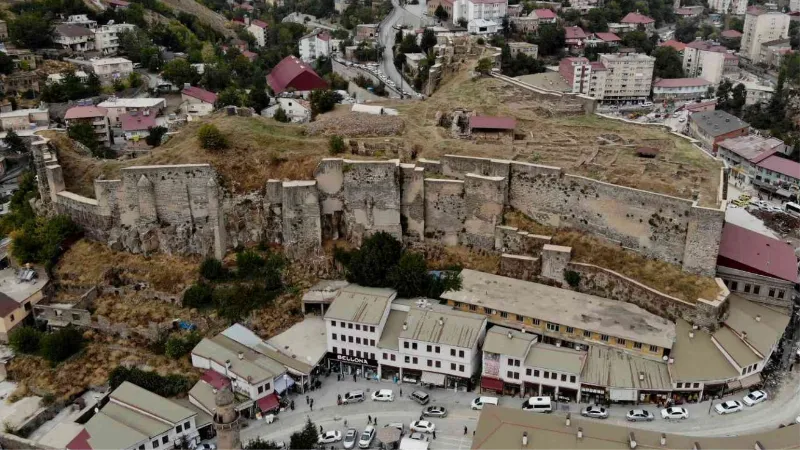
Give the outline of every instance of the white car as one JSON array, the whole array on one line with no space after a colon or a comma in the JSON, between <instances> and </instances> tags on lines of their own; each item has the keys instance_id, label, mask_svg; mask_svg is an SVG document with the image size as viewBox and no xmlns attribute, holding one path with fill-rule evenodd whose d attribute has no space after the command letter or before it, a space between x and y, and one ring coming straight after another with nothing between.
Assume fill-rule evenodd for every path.
<instances>
[{"instance_id":1,"label":"white car","mask_svg":"<svg viewBox=\"0 0 800 450\"><path fill-rule=\"evenodd\" d=\"M358 440L358 432L355 428L351 428L347 430L344 438L343 445L344 449L350 449L354 448Z\"/></svg>"},{"instance_id":2,"label":"white car","mask_svg":"<svg viewBox=\"0 0 800 450\"><path fill-rule=\"evenodd\" d=\"M414 431L428 433L432 433L435 429L435 425L428 421L415 421L410 424L409 430Z\"/></svg>"},{"instance_id":3,"label":"white car","mask_svg":"<svg viewBox=\"0 0 800 450\"><path fill-rule=\"evenodd\" d=\"M765 391L757 390L751 392L747 395L743 397L743 403L748 406L753 406L766 400L767 400L768 396Z\"/></svg>"},{"instance_id":4,"label":"white car","mask_svg":"<svg viewBox=\"0 0 800 450\"><path fill-rule=\"evenodd\" d=\"M661 414L662 418L668 420L679 419L683 420L688 418L689 414L687 410L681 407L670 407L661 410Z\"/></svg>"},{"instance_id":5,"label":"white car","mask_svg":"<svg viewBox=\"0 0 800 450\"><path fill-rule=\"evenodd\" d=\"M382 389L377 391L372 394L372 401L385 401L389 402L393 401L393 391L388 389Z\"/></svg>"},{"instance_id":6,"label":"white car","mask_svg":"<svg viewBox=\"0 0 800 450\"><path fill-rule=\"evenodd\" d=\"M743 406L741 402L732 400L715 405L715 409L718 414L728 414L738 412L742 410Z\"/></svg>"},{"instance_id":7,"label":"white car","mask_svg":"<svg viewBox=\"0 0 800 450\"><path fill-rule=\"evenodd\" d=\"M342 435L340 431L327 431L320 435L318 439L318 444L328 444L338 442L342 440Z\"/></svg>"},{"instance_id":8,"label":"white car","mask_svg":"<svg viewBox=\"0 0 800 450\"><path fill-rule=\"evenodd\" d=\"M366 449L370 447L375 436L376 432L374 426L367 426L362 433L361 437L358 443L358 448Z\"/></svg>"}]
</instances>

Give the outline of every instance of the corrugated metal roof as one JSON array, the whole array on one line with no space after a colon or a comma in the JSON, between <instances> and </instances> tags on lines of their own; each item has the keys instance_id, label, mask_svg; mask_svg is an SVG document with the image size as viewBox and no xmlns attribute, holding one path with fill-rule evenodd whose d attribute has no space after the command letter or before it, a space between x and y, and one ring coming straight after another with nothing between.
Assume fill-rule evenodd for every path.
<instances>
[{"instance_id":1,"label":"corrugated metal roof","mask_svg":"<svg viewBox=\"0 0 800 450\"><path fill-rule=\"evenodd\" d=\"M395 290L384 288L375 288L367 287L351 284L341 290L338 296L334 299L325 315L325 319L336 319L359 323L363 323L373 325L379 324L390 302L397 295Z\"/></svg>"},{"instance_id":2,"label":"corrugated metal roof","mask_svg":"<svg viewBox=\"0 0 800 450\"><path fill-rule=\"evenodd\" d=\"M781 338L790 320L789 316L782 312L774 310L764 305L752 302L736 295L731 295L728 299L729 309L728 316L724 323L739 335L746 333L745 340L764 356L770 354L772 349Z\"/></svg>"},{"instance_id":3,"label":"corrugated metal roof","mask_svg":"<svg viewBox=\"0 0 800 450\"><path fill-rule=\"evenodd\" d=\"M532 343L537 339L535 334L525 333L500 326L494 326L487 331L485 340L482 348L484 352L489 352L521 359L525 358ZM511 338L508 337L510 332Z\"/></svg>"},{"instance_id":4,"label":"corrugated metal roof","mask_svg":"<svg viewBox=\"0 0 800 450\"><path fill-rule=\"evenodd\" d=\"M563 347L558 347L551 345L540 343L536 343L530 349L524 363L526 367L542 368L580 375L587 356L585 352L575 350Z\"/></svg>"},{"instance_id":5,"label":"corrugated metal roof","mask_svg":"<svg viewBox=\"0 0 800 450\"><path fill-rule=\"evenodd\" d=\"M465 348L473 348L485 326L486 318L480 315L456 311L450 312L434 311L416 308L412 308L406 316L407 328L401 332L400 338Z\"/></svg>"},{"instance_id":6,"label":"corrugated metal roof","mask_svg":"<svg viewBox=\"0 0 800 450\"><path fill-rule=\"evenodd\" d=\"M110 398L144 411L173 423L179 423L195 414L194 412L167 399L129 382L125 382L112 392Z\"/></svg>"},{"instance_id":7,"label":"corrugated metal roof","mask_svg":"<svg viewBox=\"0 0 800 450\"><path fill-rule=\"evenodd\" d=\"M744 368L756 363L763 359L758 355L738 336L727 326L723 326L712 335L713 340L724 349L727 354L734 360L739 367Z\"/></svg>"},{"instance_id":8,"label":"corrugated metal roof","mask_svg":"<svg viewBox=\"0 0 800 450\"><path fill-rule=\"evenodd\" d=\"M737 377L739 373L724 356L712 341L709 334L701 330L693 330L694 337L688 336L692 330L692 326L683 319L678 319L676 323L676 342L672 349L670 356L675 361L669 367L673 380L677 382L698 381L696 382L723 381Z\"/></svg>"},{"instance_id":9,"label":"corrugated metal roof","mask_svg":"<svg viewBox=\"0 0 800 450\"><path fill-rule=\"evenodd\" d=\"M725 223L720 243L718 265L729 266L731 262L749 267L753 272L797 283L798 276L797 271L797 259L791 246L781 241L730 223Z\"/></svg>"},{"instance_id":10,"label":"corrugated metal roof","mask_svg":"<svg viewBox=\"0 0 800 450\"><path fill-rule=\"evenodd\" d=\"M276 94L283 92L290 88L293 88L298 91L308 91L316 89L324 89L328 87L327 83L307 64L294 56L287 56L275 66L267 77L267 82Z\"/></svg>"},{"instance_id":11,"label":"corrugated metal roof","mask_svg":"<svg viewBox=\"0 0 800 450\"><path fill-rule=\"evenodd\" d=\"M649 359L632 355L623 351L595 345L590 347L581 377L581 382L593 385L617 388L622 388L652 390L671 390L672 386L667 364Z\"/></svg>"},{"instance_id":12,"label":"corrugated metal roof","mask_svg":"<svg viewBox=\"0 0 800 450\"><path fill-rule=\"evenodd\" d=\"M397 351L399 348L399 338L402 331L403 324L405 323L408 312L399 310L391 310L384 325L384 326L378 345L379 348Z\"/></svg>"}]
</instances>

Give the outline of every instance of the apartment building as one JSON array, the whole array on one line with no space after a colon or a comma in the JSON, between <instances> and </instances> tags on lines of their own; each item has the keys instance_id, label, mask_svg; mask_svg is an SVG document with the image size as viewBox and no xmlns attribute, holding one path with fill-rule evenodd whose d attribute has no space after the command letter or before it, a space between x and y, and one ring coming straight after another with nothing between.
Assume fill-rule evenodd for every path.
<instances>
[{"instance_id":1,"label":"apartment building","mask_svg":"<svg viewBox=\"0 0 800 450\"><path fill-rule=\"evenodd\" d=\"M301 60L305 62L310 63L321 57L328 57L331 53L331 36L325 31L317 29L301 38L299 42L299 51Z\"/></svg>"},{"instance_id":2,"label":"apartment building","mask_svg":"<svg viewBox=\"0 0 800 450\"><path fill-rule=\"evenodd\" d=\"M266 35L268 28L268 24L265 22L257 19L251 21L247 27L247 29L256 39L257 45L260 47L264 47L266 44Z\"/></svg>"},{"instance_id":3,"label":"apartment building","mask_svg":"<svg viewBox=\"0 0 800 450\"><path fill-rule=\"evenodd\" d=\"M741 54L756 64L763 62L762 57L761 48L762 44L779 39L786 39L788 36L790 17L786 14L775 11L768 11L762 7L756 6L748 7L745 17L743 34L741 44Z\"/></svg>"},{"instance_id":4,"label":"apartment building","mask_svg":"<svg viewBox=\"0 0 800 450\"><path fill-rule=\"evenodd\" d=\"M586 57L568 57L562 59L559 63L559 74L564 78L566 82L571 88L571 92L588 94L590 86L592 74L592 64Z\"/></svg>"},{"instance_id":5,"label":"apartment building","mask_svg":"<svg viewBox=\"0 0 800 450\"><path fill-rule=\"evenodd\" d=\"M502 20L507 14L508 0L454 0L452 20L453 23L458 23L459 19L465 19L468 23L475 21L482 20L494 22L498 26L501 24Z\"/></svg>"},{"instance_id":6,"label":"apartment building","mask_svg":"<svg viewBox=\"0 0 800 450\"><path fill-rule=\"evenodd\" d=\"M723 78L733 78L739 73L738 62L738 56L728 52L728 48L711 41L694 41L687 45L683 51L683 64L685 74L690 77L701 77L716 86L721 82Z\"/></svg>"},{"instance_id":7,"label":"apartment building","mask_svg":"<svg viewBox=\"0 0 800 450\"><path fill-rule=\"evenodd\" d=\"M747 0L709 0L709 8L714 12L721 14L744 15L747 10Z\"/></svg>"},{"instance_id":8,"label":"apartment building","mask_svg":"<svg viewBox=\"0 0 800 450\"><path fill-rule=\"evenodd\" d=\"M714 111L696 112L690 115L689 120L689 130L692 137L700 141L702 147L716 154L719 142L732 138L741 136L745 136L749 134L749 124L734 116L724 111L712 110Z\"/></svg>"},{"instance_id":9,"label":"apartment building","mask_svg":"<svg viewBox=\"0 0 800 450\"><path fill-rule=\"evenodd\" d=\"M790 42L790 39L779 39L762 43L759 58L762 63L772 67L778 68L782 65L783 59L787 54L793 53Z\"/></svg>"},{"instance_id":10,"label":"apartment building","mask_svg":"<svg viewBox=\"0 0 800 450\"><path fill-rule=\"evenodd\" d=\"M177 402L160 396L127 381L125 381L110 394L108 403L95 413L66 446L70 450L114 449L133 450L166 450L174 448L187 448L199 444L200 436L197 427L197 412Z\"/></svg>"},{"instance_id":11,"label":"apartment building","mask_svg":"<svg viewBox=\"0 0 800 450\"><path fill-rule=\"evenodd\" d=\"M772 99L774 92L774 87L755 82L746 81L741 83L745 87L746 97L745 105L752 105L760 103L767 103Z\"/></svg>"},{"instance_id":12,"label":"apartment building","mask_svg":"<svg viewBox=\"0 0 800 450\"><path fill-rule=\"evenodd\" d=\"M512 57L516 57L517 54L524 54L534 59L538 58L538 45L525 42L509 42L508 44Z\"/></svg>"},{"instance_id":13,"label":"apartment building","mask_svg":"<svg viewBox=\"0 0 800 450\"><path fill-rule=\"evenodd\" d=\"M478 313L486 316L491 323L525 331L538 336L539 342L571 348L583 345L599 345L626 350L634 354L657 359L669 352L674 338L674 323L646 311L634 305L536 283L466 269L461 272L463 280L461 290L445 292L441 297L456 310ZM489 285L493 286L489 291L485 288Z\"/></svg>"},{"instance_id":14,"label":"apartment building","mask_svg":"<svg viewBox=\"0 0 800 450\"><path fill-rule=\"evenodd\" d=\"M0 113L0 130L6 131L9 130L22 130L34 128L42 126L46 127L49 123L49 109L40 106L39 108L22 109Z\"/></svg>"},{"instance_id":15,"label":"apartment building","mask_svg":"<svg viewBox=\"0 0 800 450\"><path fill-rule=\"evenodd\" d=\"M83 26L77 25L65 24L60 24L55 27L53 40L56 44L60 45L62 49L74 52L83 52L95 49L94 33L89 29Z\"/></svg>"},{"instance_id":16,"label":"apartment building","mask_svg":"<svg viewBox=\"0 0 800 450\"><path fill-rule=\"evenodd\" d=\"M96 106L76 106L67 110L64 118L67 126L68 127L80 122L89 123L92 127L97 137L97 141L102 145L107 146L111 143L110 125L107 116L108 111L104 108Z\"/></svg>"},{"instance_id":17,"label":"apartment building","mask_svg":"<svg viewBox=\"0 0 800 450\"><path fill-rule=\"evenodd\" d=\"M588 94L604 102L642 101L649 97L652 83L655 58L643 54L631 53L617 53L615 54L601 54L599 60L602 66L596 64L592 71L596 73L597 79L593 79L592 87Z\"/></svg>"},{"instance_id":18,"label":"apartment building","mask_svg":"<svg viewBox=\"0 0 800 450\"><path fill-rule=\"evenodd\" d=\"M132 24L120 23L122 24L107 24L94 29L94 44L95 50L100 52L104 55L115 55L119 48L119 37L123 32L132 31L137 27Z\"/></svg>"},{"instance_id":19,"label":"apartment building","mask_svg":"<svg viewBox=\"0 0 800 450\"><path fill-rule=\"evenodd\" d=\"M92 60L90 62L92 69L96 75L100 78L102 82L107 84L111 83L115 80L119 80L127 78L133 70L133 63L127 59L119 57L114 57L112 58L104 58Z\"/></svg>"}]
</instances>

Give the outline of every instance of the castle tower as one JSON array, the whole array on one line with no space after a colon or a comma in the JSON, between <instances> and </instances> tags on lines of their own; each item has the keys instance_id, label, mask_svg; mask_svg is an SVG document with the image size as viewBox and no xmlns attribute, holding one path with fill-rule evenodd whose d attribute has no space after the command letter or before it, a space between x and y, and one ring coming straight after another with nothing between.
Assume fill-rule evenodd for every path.
<instances>
[{"instance_id":1,"label":"castle tower","mask_svg":"<svg viewBox=\"0 0 800 450\"><path fill-rule=\"evenodd\" d=\"M231 387L227 386L216 393L215 398L216 411L213 418L213 425L217 435L217 445L219 450L233 450L242 448L239 434L240 432L240 425L238 412L235 409L235 399Z\"/></svg>"},{"instance_id":2,"label":"castle tower","mask_svg":"<svg viewBox=\"0 0 800 450\"><path fill-rule=\"evenodd\" d=\"M143 223L151 223L157 221L157 214L154 187L151 181L143 174L140 178L137 184L137 189L139 212L139 220Z\"/></svg>"}]
</instances>

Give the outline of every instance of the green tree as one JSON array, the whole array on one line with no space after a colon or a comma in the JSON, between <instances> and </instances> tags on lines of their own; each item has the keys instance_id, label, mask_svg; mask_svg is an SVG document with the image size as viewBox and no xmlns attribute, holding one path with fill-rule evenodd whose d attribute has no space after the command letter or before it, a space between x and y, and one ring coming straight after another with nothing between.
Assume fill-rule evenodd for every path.
<instances>
[{"instance_id":1,"label":"green tree","mask_svg":"<svg viewBox=\"0 0 800 450\"><path fill-rule=\"evenodd\" d=\"M388 279L391 285L398 293L398 297L408 298L426 295L430 280L427 265L423 255L419 253L405 252L401 257L396 266L392 268L388 275Z\"/></svg>"},{"instance_id":2,"label":"green tree","mask_svg":"<svg viewBox=\"0 0 800 450\"><path fill-rule=\"evenodd\" d=\"M188 393L195 382L191 379L182 375L172 374L163 376L153 371L145 371L134 367L129 369L123 366L118 366L113 369L109 375L109 385L112 391L126 381L136 385L156 394L165 397L172 397Z\"/></svg>"},{"instance_id":3,"label":"green tree","mask_svg":"<svg viewBox=\"0 0 800 450\"><path fill-rule=\"evenodd\" d=\"M307 420L305 425L302 430L294 433L290 436L290 441L289 448L292 449L303 450L317 448L318 438L319 440L318 427L311 421L310 416Z\"/></svg>"},{"instance_id":4,"label":"green tree","mask_svg":"<svg viewBox=\"0 0 800 450\"><path fill-rule=\"evenodd\" d=\"M735 115L740 116L745 105L746 101L746 90L745 86L741 82L732 89L731 94L731 98L728 104L731 113Z\"/></svg>"},{"instance_id":5,"label":"green tree","mask_svg":"<svg viewBox=\"0 0 800 450\"><path fill-rule=\"evenodd\" d=\"M148 134L144 141L150 146L155 147L160 146L162 142L163 137L168 131L166 127L162 126L157 126L148 128Z\"/></svg>"},{"instance_id":6,"label":"green tree","mask_svg":"<svg viewBox=\"0 0 800 450\"><path fill-rule=\"evenodd\" d=\"M435 10L434 13L435 17L441 22L443 22L447 20L449 16L449 15L445 9L443 8L441 4L439 4Z\"/></svg>"},{"instance_id":7,"label":"green tree","mask_svg":"<svg viewBox=\"0 0 800 450\"><path fill-rule=\"evenodd\" d=\"M427 297L432 298L440 298L443 293L450 291L457 291L461 289L462 285L462 279L460 271L450 270L448 271L443 271L436 275L431 275L430 278Z\"/></svg>"},{"instance_id":8,"label":"green tree","mask_svg":"<svg viewBox=\"0 0 800 450\"><path fill-rule=\"evenodd\" d=\"M273 120L274 119L279 122L286 123L290 122L292 120L291 119L286 112L282 107L278 107L273 116Z\"/></svg>"},{"instance_id":9,"label":"green tree","mask_svg":"<svg viewBox=\"0 0 800 450\"><path fill-rule=\"evenodd\" d=\"M388 276L393 267L398 263L402 254L402 244L391 235L385 232L378 232L364 239L360 248L349 255L348 274L348 279L352 282L365 286L380 287L385 287L390 285Z\"/></svg>"},{"instance_id":10,"label":"green tree","mask_svg":"<svg viewBox=\"0 0 800 450\"><path fill-rule=\"evenodd\" d=\"M419 45L417 45L416 38L415 34L407 34L400 43L399 50L400 53L419 53L421 50Z\"/></svg>"},{"instance_id":11,"label":"green tree","mask_svg":"<svg viewBox=\"0 0 800 450\"><path fill-rule=\"evenodd\" d=\"M542 56L550 56L558 54L566 46L565 32L564 28L558 24L544 24L539 27L537 36L534 43L538 44L538 53Z\"/></svg>"},{"instance_id":12,"label":"green tree","mask_svg":"<svg viewBox=\"0 0 800 450\"><path fill-rule=\"evenodd\" d=\"M345 144L343 138L339 135L332 135L329 139L329 153L332 155L338 155L345 152Z\"/></svg>"},{"instance_id":13,"label":"green tree","mask_svg":"<svg viewBox=\"0 0 800 450\"><path fill-rule=\"evenodd\" d=\"M269 106L270 99L267 93L266 78L260 75L256 80L248 95L247 105L253 108L258 113Z\"/></svg>"},{"instance_id":14,"label":"green tree","mask_svg":"<svg viewBox=\"0 0 800 450\"><path fill-rule=\"evenodd\" d=\"M136 72L131 72L128 77L127 83L130 88L136 88L140 87L143 83L142 75L140 73Z\"/></svg>"},{"instance_id":15,"label":"green tree","mask_svg":"<svg viewBox=\"0 0 800 450\"><path fill-rule=\"evenodd\" d=\"M667 46L662 46L654 49L652 56L655 57L654 70L654 76L658 78L684 78L683 63L681 56L673 47Z\"/></svg>"},{"instance_id":16,"label":"green tree","mask_svg":"<svg viewBox=\"0 0 800 450\"><path fill-rule=\"evenodd\" d=\"M622 42L624 46L636 49L640 53L650 54L655 47L659 36L656 34L649 36L645 31L637 30L625 34L622 38Z\"/></svg>"},{"instance_id":17,"label":"green tree","mask_svg":"<svg viewBox=\"0 0 800 450\"><path fill-rule=\"evenodd\" d=\"M93 154L97 151L99 147L94 129L90 123L85 121L78 121L70 124L68 128L68 136L84 145L91 150Z\"/></svg>"},{"instance_id":18,"label":"green tree","mask_svg":"<svg viewBox=\"0 0 800 450\"><path fill-rule=\"evenodd\" d=\"M218 151L226 149L229 145L227 137L213 124L203 124L198 131L198 137L201 147L208 150Z\"/></svg>"},{"instance_id":19,"label":"green tree","mask_svg":"<svg viewBox=\"0 0 800 450\"><path fill-rule=\"evenodd\" d=\"M422 52L427 54L429 50L433 48L437 43L437 39L434 30L431 28L426 28L423 33L421 38L420 45Z\"/></svg>"},{"instance_id":20,"label":"green tree","mask_svg":"<svg viewBox=\"0 0 800 450\"><path fill-rule=\"evenodd\" d=\"M40 348L40 343L43 333L35 328L27 326L14 328L9 335L9 343L12 349L17 353L30 354L37 354Z\"/></svg>"},{"instance_id":21,"label":"green tree","mask_svg":"<svg viewBox=\"0 0 800 450\"><path fill-rule=\"evenodd\" d=\"M260 255L254 251L250 250L239 252L236 255L237 277L244 279L249 279L261 275L266 263L265 259Z\"/></svg>"},{"instance_id":22,"label":"green tree","mask_svg":"<svg viewBox=\"0 0 800 450\"><path fill-rule=\"evenodd\" d=\"M197 71L186 59L178 58L166 63L162 71L162 77L177 86L182 86L187 83L193 85L198 83L200 76Z\"/></svg>"},{"instance_id":23,"label":"green tree","mask_svg":"<svg viewBox=\"0 0 800 450\"><path fill-rule=\"evenodd\" d=\"M608 22L606 18L604 8L594 8L588 11L586 18L587 20L587 25L588 31L593 32L608 32Z\"/></svg>"},{"instance_id":24,"label":"green tree","mask_svg":"<svg viewBox=\"0 0 800 450\"><path fill-rule=\"evenodd\" d=\"M8 75L12 73L15 69L14 61L8 54L4 52L0 52L0 74Z\"/></svg>"},{"instance_id":25,"label":"green tree","mask_svg":"<svg viewBox=\"0 0 800 450\"><path fill-rule=\"evenodd\" d=\"M11 250L12 256L22 263L38 263L45 264L48 269L54 265L63 250L62 245L65 240L77 234L80 230L71 220L68 216L60 215L51 218L37 217L25 221L11 233L13 239Z\"/></svg>"},{"instance_id":26,"label":"green tree","mask_svg":"<svg viewBox=\"0 0 800 450\"><path fill-rule=\"evenodd\" d=\"M468 21L464 18L462 17L457 20L457 23L459 27L464 28L466 29L468 25Z\"/></svg>"},{"instance_id":27,"label":"green tree","mask_svg":"<svg viewBox=\"0 0 800 450\"><path fill-rule=\"evenodd\" d=\"M699 23L697 19L681 19L676 25L674 36L676 40L685 43L689 43L694 41L699 31Z\"/></svg>"},{"instance_id":28,"label":"green tree","mask_svg":"<svg viewBox=\"0 0 800 450\"><path fill-rule=\"evenodd\" d=\"M83 336L75 327L69 326L60 330L44 335L41 340L41 353L44 358L54 365L65 360L79 351L83 346Z\"/></svg>"},{"instance_id":29,"label":"green tree","mask_svg":"<svg viewBox=\"0 0 800 450\"><path fill-rule=\"evenodd\" d=\"M37 49L49 47L52 43L52 39L54 27L51 18L42 14L41 12L34 11L21 14L8 24L10 38L20 46L31 49Z\"/></svg>"},{"instance_id":30,"label":"green tree","mask_svg":"<svg viewBox=\"0 0 800 450\"><path fill-rule=\"evenodd\" d=\"M215 258L206 258L201 264L199 270L201 276L207 280L212 281L219 281L223 280L228 276L227 271L223 265L222 262Z\"/></svg>"},{"instance_id":31,"label":"green tree","mask_svg":"<svg viewBox=\"0 0 800 450\"><path fill-rule=\"evenodd\" d=\"M174 359L178 359L189 353L202 339L202 336L196 332L191 332L184 335L177 333L172 333L165 343L165 355L170 358Z\"/></svg>"},{"instance_id":32,"label":"green tree","mask_svg":"<svg viewBox=\"0 0 800 450\"><path fill-rule=\"evenodd\" d=\"M202 283L195 283L185 291L182 300L182 306L190 308L200 308L208 306L212 303L213 288L206 284Z\"/></svg>"},{"instance_id":33,"label":"green tree","mask_svg":"<svg viewBox=\"0 0 800 450\"><path fill-rule=\"evenodd\" d=\"M215 107L222 108L228 106L243 106L244 102L244 96L242 91L232 86L229 86L223 90L218 94Z\"/></svg>"},{"instance_id":34,"label":"green tree","mask_svg":"<svg viewBox=\"0 0 800 450\"><path fill-rule=\"evenodd\" d=\"M9 130L3 140L8 150L17 153L27 153L28 149L23 140L14 130Z\"/></svg>"},{"instance_id":35,"label":"green tree","mask_svg":"<svg viewBox=\"0 0 800 450\"><path fill-rule=\"evenodd\" d=\"M341 95L335 91L327 90L313 90L310 95L309 99L311 104L311 110L312 117L316 117L318 114L327 112L332 110L336 104L341 100Z\"/></svg>"},{"instance_id":36,"label":"green tree","mask_svg":"<svg viewBox=\"0 0 800 450\"><path fill-rule=\"evenodd\" d=\"M476 68L476 71L485 75L490 73L493 67L494 67L494 63L491 58L483 58L478 61Z\"/></svg>"}]
</instances>

